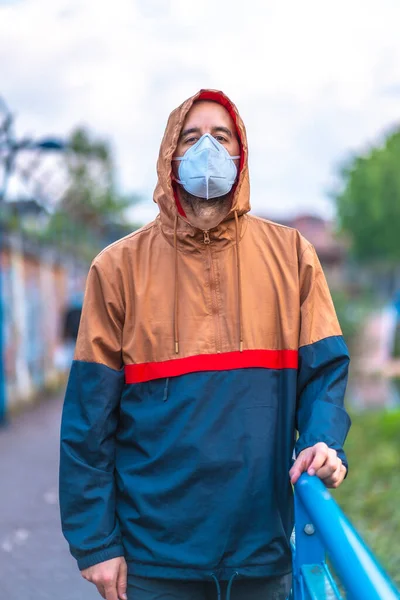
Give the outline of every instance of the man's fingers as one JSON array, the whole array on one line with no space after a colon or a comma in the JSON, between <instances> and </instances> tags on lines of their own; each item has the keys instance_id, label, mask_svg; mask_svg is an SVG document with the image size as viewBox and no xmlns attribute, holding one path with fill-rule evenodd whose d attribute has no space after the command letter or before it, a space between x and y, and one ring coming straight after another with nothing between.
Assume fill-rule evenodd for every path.
<instances>
[{"instance_id":1,"label":"man's fingers","mask_svg":"<svg viewBox=\"0 0 400 600\"><path fill-rule=\"evenodd\" d=\"M99 576L98 575L93 577L92 581L96 586L101 596L106 600L119 600L118 597L116 585L116 578L109 574L104 574Z\"/></svg>"},{"instance_id":2,"label":"man's fingers","mask_svg":"<svg viewBox=\"0 0 400 600\"><path fill-rule=\"evenodd\" d=\"M96 587L100 595L105 599L106 597L105 593L104 588L101 584L96 584Z\"/></svg>"},{"instance_id":3,"label":"man's fingers","mask_svg":"<svg viewBox=\"0 0 400 600\"><path fill-rule=\"evenodd\" d=\"M340 469L340 465L334 465L333 467L325 465L320 469L317 471L315 475L319 478L325 482L332 477L337 470L338 469Z\"/></svg>"},{"instance_id":4,"label":"man's fingers","mask_svg":"<svg viewBox=\"0 0 400 600\"><path fill-rule=\"evenodd\" d=\"M344 479L346 472L346 467L342 464L340 464L338 468L336 470L331 476L324 480L325 485L328 487L332 488L336 488L341 484Z\"/></svg>"},{"instance_id":5,"label":"man's fingers","mask_svg":"<svg viewBox=\"0 0 400 600\"><path fill-rule=\"evenodd\" d=\"M324 480L332 476L332 474L336 472L340 467L342 463L341 459L337 455L336 451L329 448L327 457L325 462L322 467L317 470L316 474L320 479Z\"/></svg>"},{"instance_id":6,"label":"man's fingers","mask_svg":"<svg viewBox=\"0 0 400 600\"><path fill-rule=\"evenodd\" d=\"M333 449L328 447L325 443L321 442L311 447L304 449L299 455L289 472L290 479L293 485L297 482L301 474L306 471L312 476L316 475L324 482L327 487L338 487L345 477L346 469L342 463L341 459L337 456L337 452Z\"/></svg>"},{"instance_id":7,"label":"man's fingers","mask_svg":"<svg viewBox=\"0 0 400 600\"><path fill-rule=\"evenodd\" d=\"M105 599L106 597L105 591L102 578L100 577L95 573L93 576L89 576L89 581L95 585L100 595Z\"/></svg>"},{"instance_id":8,"label":"man's fingers","mask_svg":"<svg viewBox=\"0 0 400 600\"><path fill-rule=\"evenodd\" d=\"M117 590L118 596L120 600L127 600L127 594L126 596L127 586L127 565L124 559L120 566L118 574L117 583Z\"/></svg>"},{"instance_id":9,"label":"man's fingers","mask_svg":"<svg viewBox=\"0 0 400 600\"><path fill-rule=\"evenodd\" d=\"M106 600L119 600L117 590L116 581L114 580L110 582L109 581L104 583L104 587L105 597Z\"/></svg>"},{"instance_id":10,"label":"man's fingers","mask_svg":"<svg viewBox=\"0 0 400 600\"><path fill-rule=\"evenodd\" d=\"M331 486L338 482L340 478L341 470L341 465L339 465L336 470L331 473L326 477L324 478L324 482L327 486Z\"/></svg>"},{"instance_id":11,"label":"man's fingers","mask_svg":"<svg viewBox=\"0 0 400 600\"><path fill-rule=\"evenodd\" d=\"M289 472L291 483L294 485L297 481L302 473L305 472L312 461L314 455L313 452L313 448L307 448L300 453L292 467Z\"/></svg>"},{"instance_id":12,"label":"man's fingers","mask_svg":"<svg viewBox=\"0 0 400 600\"><path fill-rule=\"evenodd\" d=\"M301 457L298 457L295 462L292 466L289 472L290 480L291 478L291 483L294 485L297 481L303 471L302 468L302 462L303 462Z\"/></svg>"},{"instance_id":13,"label":"man's fingers","mask_svg":"<svg viewBox=\"0 0 400 600\"><path fill-rule=\"evenodd\" d=\"M117 557L115 558L101 562L81 571L82 576L88 581L92 583L96 586L99 593L105 600L127 600L124 594L126 592L127 566L124 557ZM121 576L121 593L120 598L118 597L117 584L117 580L118 582ZM123 585L125 581L125 592L123 590Z\"/></svg>"},{"instance_id":14,"label":"man's fingers","mask_svg":"<svg viewBox=\"0 0 400 600\"><path fill-rule=\"evenodd\" d=\"M96 585L97 590L102 598L105 598L106 596L106 594L104 590L104 587L100 582L96 583L96 582L92 580L90 583L94 583L95 587Z\"/></svg>"},{"instance_id":15,"label":"man's fingers","mask_svg":"<svg viewBox=\"0 0 400 600\"><path fill-rule=\"evenodd\" d=\"M324 465L328 457L329 448L326 444L321 442L316 444L312 447L314 451L314 457L312 461L307 470L309 475L315 475L318 470Z\"/></svg>"},{"instance_id":16,"label":"man's fingers","mask_svg":"<svg viewBox=\"0 0 400 600\"><path fill-rule=\"evenodd\" d=\"M116 581L106 578L103 580L98 581L94 580L92 581L96 586L99 593L105 600L119 600L118 595ZM122 600L126 600L126 599L121 596Z\"/></svg>"}]
</instances>

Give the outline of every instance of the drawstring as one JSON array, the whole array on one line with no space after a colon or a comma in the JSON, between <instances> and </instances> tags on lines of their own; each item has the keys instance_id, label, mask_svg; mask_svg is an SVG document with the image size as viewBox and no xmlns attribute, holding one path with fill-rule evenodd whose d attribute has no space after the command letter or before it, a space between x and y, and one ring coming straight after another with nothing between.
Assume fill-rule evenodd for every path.
<instances>
[{"instance_id":1,"label":"drawstring","mask_svg":"<svg viewBox=\"0 0 400 600\"><path fill-rule=\"evenodd\" d=\"M221 589L220 584L218 580L218 579L214 573L212 573L211 576L215 583L217 590L217 600L221 600Z\"/></svg>"},{"instance_id":2,"label":"drawstring","mask_svg":"<svg viewBox=\"0 0 400 600\"><path fill-rule=\"evenodd\" d=\"M179 299L178 290L178 260L177 237L177 233L178 215L175 216L174 231L174 242L175 264L175 273L174 277L175 279L174 286L175 290L174 307L174 348L175 354L179 354L179 340L178 317L179 312L178 309L178 303Z\"/></svg>"},{"instance_id":3,"label":"drawstring","mask_svg":"<svg viewBox=\"0 0 400 600\"><path fill-rule=\"evenodd\" d=\"M228 583L226 596L226 600L230 600L231 596L231 590L233 583L234 579L238 576L238 572L236 571L235 571L230 578Z\"/></svg>"},{"instance_id":4,"label":"drawstring","mask_svg":"<svg viewBox=\"0 0 400 600\"><path fill-rule=\"evenodd\" d=\"M166 402L168 399L169 380L169 379L170 378L166 378L166 380L164 388L163 398L163 402Z\"/></svg>"},{"instance_id":5,"label":"drawstring","mask_svg":"<svg viewBox=\"0 0 400 600\"><path fill-rule=\"evenodd\" d=\"M233 585L234 579L240 574L236 571L235 571L230 578L228 582L226 596L226 600L231 600L231 590ZM221 600L221 590L220 583L215 573L212 573L211 576L215 583L217 591L217 600Z\"/></svg>"},{"instance_id":6,"label":"drawstring","mask_svg":"<svg viewBox=\"0 0 400 600\"><path fill-rule=\"evenodd\" d=\"M243 350L243 324L242 301L242 286L241 279L240 256L240 247L239 222L238 217L236 209L234 212L235 218L236 240L236 247L237 269L238 295L238 302L239 310L238 308L239 316L239 351L242 352Z\"/></svg>"}]
</instances>

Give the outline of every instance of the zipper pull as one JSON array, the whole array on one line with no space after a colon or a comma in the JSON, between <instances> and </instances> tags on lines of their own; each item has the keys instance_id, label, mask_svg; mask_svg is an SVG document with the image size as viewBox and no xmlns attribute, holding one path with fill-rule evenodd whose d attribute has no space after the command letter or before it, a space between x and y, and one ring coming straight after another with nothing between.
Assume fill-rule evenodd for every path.
<instances>
[{"instance_id":1,"label":"zipper pull","mask_svg":"<svg viewBox=\"0 0 400 600\"><path fill-rule=\"evenodd\" d=\"M210 244L210 239L209 232L210 231L207 230L203 231L204 239L204 244Z\"/></svg>"}]
</instances>

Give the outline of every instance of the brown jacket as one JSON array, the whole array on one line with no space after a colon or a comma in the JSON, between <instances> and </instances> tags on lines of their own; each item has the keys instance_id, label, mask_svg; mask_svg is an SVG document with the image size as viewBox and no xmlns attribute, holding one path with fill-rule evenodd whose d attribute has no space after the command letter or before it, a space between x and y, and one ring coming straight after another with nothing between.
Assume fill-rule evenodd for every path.
<instances>
[{"instance_id":1,"label":"brown jacket","mask_svg":"<svg viewBox=\"0 0 400 600\"><path fill-rule=\"evenodd\" d=\"M315 249L296 230L249 215L250 196L246 131L235 106L220 92L203 90L182 104L170 116L160 151L155 198L161 214L151 223L105 249L94 260L89 273L77 345L64 406L61 451L60 499L64 532L81 569L124 553L131 573L147 577L195 579L228 579L238 572L241 577L262 577L287 573L291 568L290 535L293 527L292 492L288 476L294 447L298 451L319 441L327 442L346 461L342 447L350 422L343 405L349 357ZM224 105L233 117L241 142L241 166L230 213L218 226L205 233L191 226L179 205L171 178L171 161L187 111L198 98L214 99Z\"/></svg>"}]
</instances>

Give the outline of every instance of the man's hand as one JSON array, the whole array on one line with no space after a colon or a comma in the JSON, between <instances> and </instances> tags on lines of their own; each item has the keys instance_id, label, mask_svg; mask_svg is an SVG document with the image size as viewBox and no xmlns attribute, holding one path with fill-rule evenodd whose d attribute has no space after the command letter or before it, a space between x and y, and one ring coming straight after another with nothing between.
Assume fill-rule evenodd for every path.
<instances>
[{"instance_id":1,"label":"man's hand","mask_svg":"<svg viewBox=\"0 0 400 600\"><path fill-rule=\"evenodd\" d=\"M342 463L335 450L330 448L325 443L321 442L311 447L302 450L296 460L289 472L292 485L296 483L302 473L306 472L310 475L317 475L324 483L327 487L336 488L342 483L346 473L346 468Z\"/></svg>"},{"instance_id":2,"label":"man's hand","mask_svg":"<svg viewBox=\"0 0 400 600\"><path fill-rule=\"evenodd\" d=\"M118 557L97 564L81 571L83 578L90 582L95 584L102 597L106 600L127 600L126 589L127 591L127 565L124 557Z\"/></svg>"}]
</instances>

